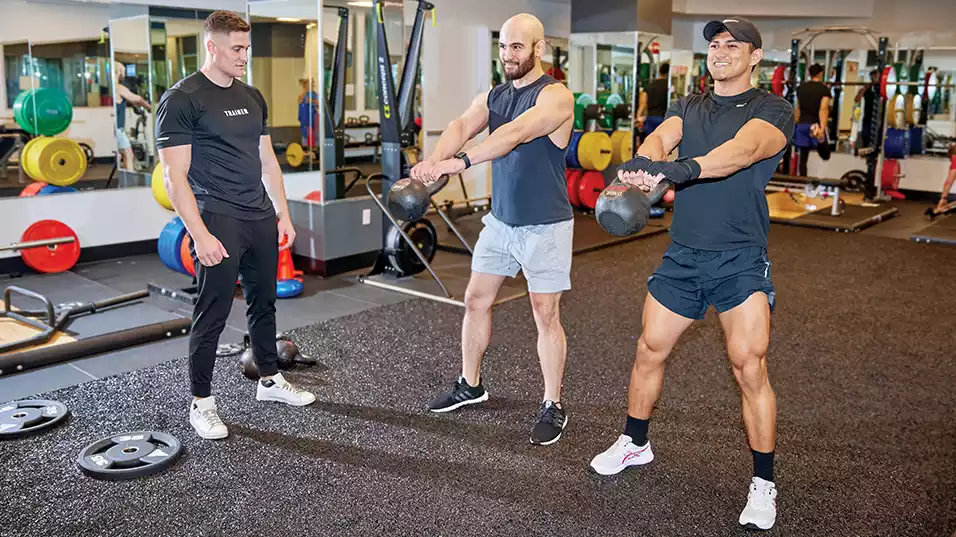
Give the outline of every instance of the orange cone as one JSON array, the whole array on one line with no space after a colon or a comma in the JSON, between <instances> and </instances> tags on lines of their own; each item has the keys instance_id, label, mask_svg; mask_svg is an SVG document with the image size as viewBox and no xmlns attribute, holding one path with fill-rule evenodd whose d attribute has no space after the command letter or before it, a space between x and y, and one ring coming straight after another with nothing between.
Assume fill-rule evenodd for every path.
<instances>
[{"instance_id":1,"label":"orange cone","mask_svg":"<svg viewBox=\"0 0 956 537\"><path fill-rule=\"evenodd\" d=\"M280 250L277 276L277 280L280 281L293 279L296 277L296 273L293 262L290 249L286 249L284 250Z\"/></svg>"}]
</instances>

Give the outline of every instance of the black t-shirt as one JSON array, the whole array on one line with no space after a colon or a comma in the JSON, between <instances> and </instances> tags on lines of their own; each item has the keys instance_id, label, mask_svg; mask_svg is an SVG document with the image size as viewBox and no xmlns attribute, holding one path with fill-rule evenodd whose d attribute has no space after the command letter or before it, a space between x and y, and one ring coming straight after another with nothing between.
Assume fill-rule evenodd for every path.
<instances>
[{"instance_id":1,"label":"black t-shirt","mask_svg":"<svg viewBox=\"0 0 956 537\"><path fill-rule=\"evenodd\" d=\"M196 198L199 209L240 219L250 220L275 216L275 210L262 181L262 166L259 153L260 137L267 134L267 107L260 91L236 79L229 87L222 87L209 80L202 72L196 72L175 84L161 97L156 113L156 142L159 149L191 144L191 163L188 175L189 183Z\"/></svg>"},{"instance_id":2,"label":"black t-shirt","mask_svg":"<svg viewBox=\"0 0 956 537\"><path fill-rule=\"evenodd\" d=\"M797 96L799 109L799 124L813 124L819 122L819 114L821 102L824 98L831 97L831 91L826 85L820 82L811 80L811 81L801 84L797 92Z\"/></svg>"},{"instance_id":3,"label":"black t-shirt","mask_svg":"<svg viewBox=\"0 0 956 537\"><path fill-rule=\"evenodd\" d=\"M741 170L726 178L694 180L678 187L675 198L671 237L674 242L695 249L718 251L753 246L768 247L769 211L764 190L784 154L785 149L772 157ZM792 138L794 129L793 108L789 102L762 89L752 88L736 96L718 96L712 92L687 96L674 103L668 111L667 117L678 116L683 120L683 136L678 148L679 156L693 158L703 156L733 138L746 123L755 118L763 120L780 129L789 142Z\"/></svg>"},{"instance_id":4,"label":"black t-shirt","mask_svg":"<svg viewBox=\"0 0 956 537\"><path fill-rule=\"evenodd\" d=\"M668 89L667 80L659 78L650 82L646 88L647 98L647 115L650 117L663 117L666 113L668 106Z\"/></svg>"}]
</instances>

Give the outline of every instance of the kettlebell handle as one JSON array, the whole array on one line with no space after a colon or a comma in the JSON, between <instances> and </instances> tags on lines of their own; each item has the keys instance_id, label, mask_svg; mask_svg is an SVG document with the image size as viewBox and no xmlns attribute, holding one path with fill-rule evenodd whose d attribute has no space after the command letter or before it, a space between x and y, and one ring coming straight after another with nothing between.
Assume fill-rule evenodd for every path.
<instances>
[{"instance_id":1,"label":"kettlebell handle","mask_svg":"<svg viewBox=\"0 0 956 537\"><path fill-rule=\"evenodd\" d=\"M675 184L663 178L647 195L649 201L649 205L652 205L660 201L666 193Z\"/></svg>"}]
</instances>

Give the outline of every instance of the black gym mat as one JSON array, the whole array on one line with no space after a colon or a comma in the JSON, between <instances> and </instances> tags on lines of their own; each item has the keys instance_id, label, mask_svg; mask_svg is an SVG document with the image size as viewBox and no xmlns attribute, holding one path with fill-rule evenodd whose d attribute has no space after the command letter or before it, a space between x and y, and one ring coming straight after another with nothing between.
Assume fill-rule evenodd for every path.
<instances>
[{"instance_id":1,"label":"black gym mat","mask_svg":"<svg viewBox=\"0 0 956 537\"><path fill-rule=\"evenodd\" d=\"M945 216L939 218L934 222L922 230L911 235L911 240L917 242L934 243L950 245L956 245L956 216Z\"/></svg>"},{"instance_id":2,"label":"black gym mat","mask_svg":"<svg viewBox=\"0 0 956 537\"><path fill-rule=\"evenodd\" d=\"M74 415L67 425L37 437L3 443L5 498L2 533L13 536L105 535L119 530L123 535L450 535L614 535L713 536L748 535L736 527L752 467L741 420L739 396L725 356L720 325L713 313L685 333L668 364L663 392L649 429L657 458L651 465L606 478L589 471L588 460L611 444L624 427L627 383L646 289L645 282L669 243L665 235L584 256L574 264L574 289L561 300L569 352L564 398L571 419L565 435L554 447L534 447L527 441L542 389L534 325L527 299L508 302L495 310L493 339L483 373L492 398L484 406L449 415L428 414L423 403L452 381L460 365L460 309L422 300L406 301L295 331L294 336L324 367L291 371L288 376L318 394L317 404L302 409L254 401L254 387L231 360L222 360L214 375L221 414L232 429L225 441L200 441L187 425L188 383L184 359L44 395L70 405ZM951 280L956 250L864 235L822 234L798 228L773 227L770 252L778 296L768 362L779 409L776 469L778 520L769 536L946 536L956 529L956 365L953 359L952 318L928 307ZM82 447L105 435L146 427L174 434L185 444L185 456L166 473L132 482L97 482L81 474L74 461Z\"/></svg>"},{"instance_id":3,"label":"black gym mat","mask_svg":"<svg viewBox=\"0 0 956 537\"><path fill-rule=\"evenodd\" d=\"M663 220L652 220L640 233L627 237L614 237L603 230L592 214L575 213L573 244L573 254L578 255L666 232L668 228L662 224ZM428 216L435 226L438 233L440 249L448 252L465 254L469 253L438 215L432 214ZM473 248L484 225L480 220L486 213L464 216L453 222L467 242Z\"/></svg>"},{"instance_id":4,"label":"black gym mat","mask_svg":"<svg viewBox=\"0 0 956 537\"><path fill-rule=\"evenodd\" d=\"M771 222L803 227L807 227L848 232L856 232L870 227L895 216L898 212L898 208L886 206L872 207L847 204L841 216L832 216L830 207L823 208L792 219L786 218L771 218Z\"/></svg>"}]
</instances>

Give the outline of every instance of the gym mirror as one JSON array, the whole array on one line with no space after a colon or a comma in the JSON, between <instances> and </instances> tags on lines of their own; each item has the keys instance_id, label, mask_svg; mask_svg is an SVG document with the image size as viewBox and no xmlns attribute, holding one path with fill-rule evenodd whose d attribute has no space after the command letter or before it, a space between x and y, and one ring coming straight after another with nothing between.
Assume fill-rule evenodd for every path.
<instances>
[{"instance_id":1,"label":"gym mirror","mask_svg":"<svg viewBox=\"0 0 956 537\"><path fill-rule=\"evenodd\" d=\"M31 54L31 42L0 43L4 63L2 72L5 101L3 108L5 113L0 119L0 197L15 197L23 190L24 184L33 181L23 171L19 164L20 160L20 151L33 135L30 133L36 131L36 123L33 118L32 106L24 106L24 101L32 92L36 85Z\"/></svg>"},{"instance_id":2,"label":"gym mirror","mask_svg":"<svg viewBox=\"0 0 956 537\"><path fill-rule=\"evenodd\" d=\"M107 82L109 59L109 44L105 30L109 20L104 14L101 28L69 41L49 42L56 37L44 34L41 42L31 38L30 43L11 43L3 46L4 66L2 75L6 98L5 130L0 136L0 196L45 195L105 187L111 171L115 145L112 124L110 87Z\"/></svg>"},{"instance_id":3,"label":"gym mirror","mask_svg":"<svg viewBox=\"0 0 956 537\"><path fill-rule=\"evenodd\" d=\"M248 4L252 41L249 76L251 84L262 93L268 108L268 125L277 156L284 173L318 170L319 164L314 155L314 147L319 138L318 111L319 74L322 70L319 55L318 6L314 0L286 0L280 1L261 1Z\"/></svg>"},{"instance_id":4,"label":"gym mirror","mask_svg":"<svg viewBox=\"0 0 956 537\"><path fill-rule=\"evenodd\" d=\"M602 172L598 175L584 174L579 182L582 186L582 192L592 192L598 186L603 187L610 170L632 157L634 145L632 125L635 99L635 69L637 42L637 32L585 33L572 34L569 41L568 86L575 95L575 130L568 153L567 164L569 169ZM585 208L593 209L594 197L589 195L579 199L577 204ZM597 181L599 185L592 185L589 181Z\"/></svg>"},{"instance_id":5,"label":"gym mirror","mask_svg":"<svg viewBox=\"0 0 956 537\"><path fill-rule=\"evenodd\" d=\"M144 174L149 174L155 164L155 155L151 131L154 96L151 78L152 66L151 58L154 44L162 51L165 33L160 29L153 36L149 16L145 14L122 18L110 19L109 30L110 37L112 94L115 112L115 129L119 186L141 186L146 184ZM126 172L141 172L131 174Z\"/></svg>"}]
</instances>

